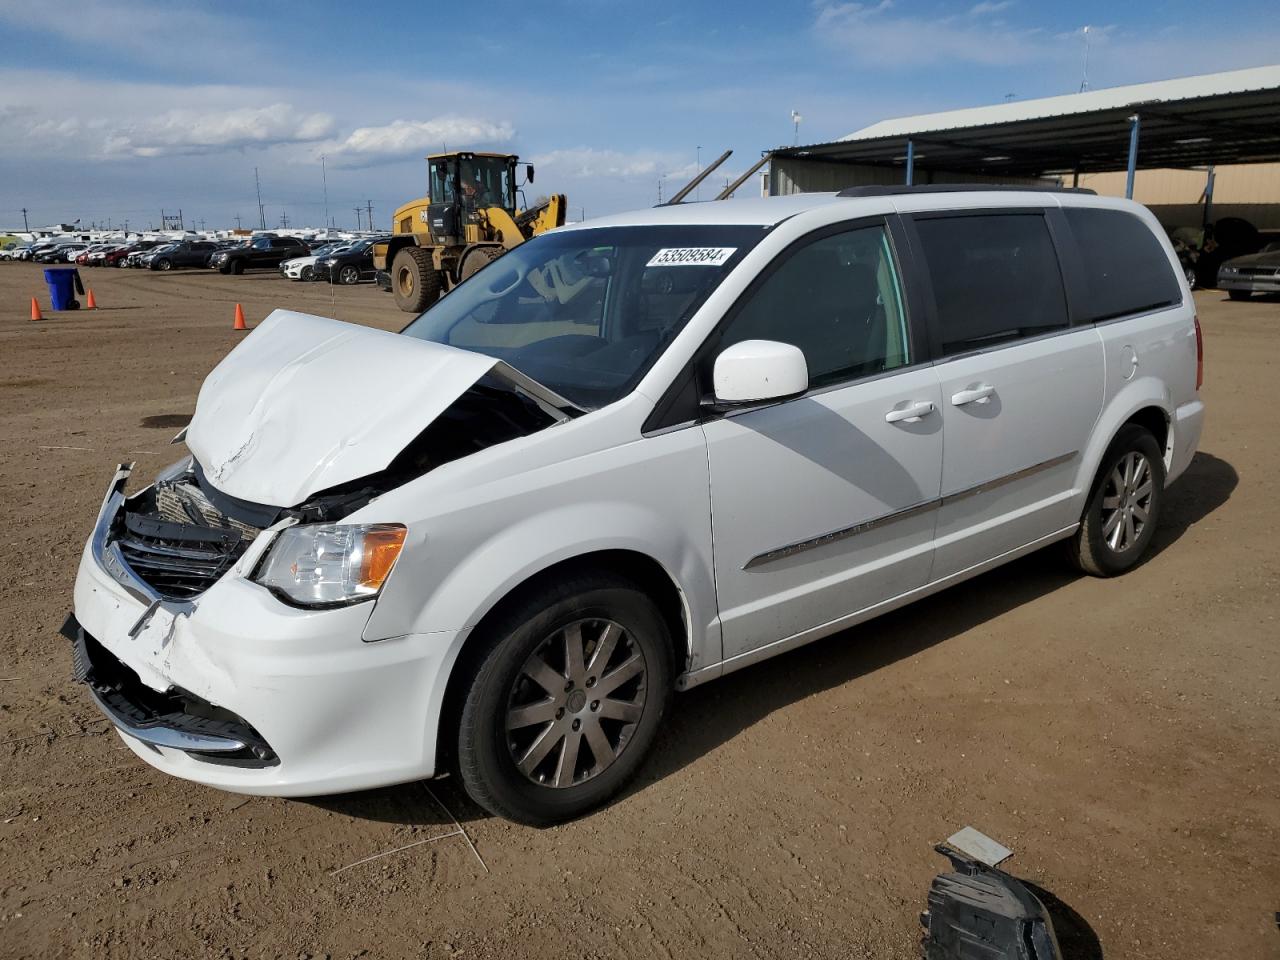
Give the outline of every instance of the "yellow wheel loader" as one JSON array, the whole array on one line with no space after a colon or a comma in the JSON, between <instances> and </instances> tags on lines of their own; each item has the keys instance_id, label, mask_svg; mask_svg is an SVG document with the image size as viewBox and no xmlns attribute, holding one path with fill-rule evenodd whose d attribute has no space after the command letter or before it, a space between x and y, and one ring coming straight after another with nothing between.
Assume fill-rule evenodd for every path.
<instances>
[{"instance_id":1,"label":"yellow wheel loader","mask_svg":"<svg viewBox=\"0 0 1280 960\"><path fill-rule=\"evenodd\" d=\"M517 207L517 156L491 153L461 152L428 156L429 196L406 203L394 212L392 239L374 245L374 269L386 272L398 306L406 312L420 312L444 293L523 241L564 224L567 199L557 194L525 211ZM534 166L525 164L525 183L533 183Z\"/></svg>"}]
</instances>

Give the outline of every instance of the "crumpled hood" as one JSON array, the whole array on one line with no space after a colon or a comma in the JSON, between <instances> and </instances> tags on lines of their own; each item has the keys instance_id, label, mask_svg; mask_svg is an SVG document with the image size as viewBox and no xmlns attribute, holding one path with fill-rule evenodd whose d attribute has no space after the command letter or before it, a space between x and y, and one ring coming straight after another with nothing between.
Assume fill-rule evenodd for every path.
<instances>
[{"instance_id":1,"label":"crumpled hood","mask_svg":"<svg viewBox=\"0 0 1280 960\"><path fill-rule=\"evenodd\" d=\"M405 447L477 380L492 372L505 376L541 404L562 405L566 402L498 360L479 354L363 326L277 309L218 364L203 383L185 441L211 483L226 495L257 503L282 507L295 506L317 492L384 470Z\"/></svg>"}]
</instances>

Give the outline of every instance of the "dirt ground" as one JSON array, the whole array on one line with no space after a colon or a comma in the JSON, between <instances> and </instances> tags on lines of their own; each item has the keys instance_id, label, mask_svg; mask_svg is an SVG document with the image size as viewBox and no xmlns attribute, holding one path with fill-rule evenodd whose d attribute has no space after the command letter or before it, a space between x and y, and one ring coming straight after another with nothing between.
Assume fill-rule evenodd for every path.
<instances>
[{"instance_id":1,"label":"dirt ground","mask_svg":"<svg viewBox=\"0 0 1280 960\"><path fill-rule=\"evenodd\" d=\"M69 608L77 559L117 460L137 460L143 478L175 459L170 428L147 428L145 418L190 414L201 379L241 335L230 330L236 301L254 324L277 305L395 329L404 318L377 289L289 283L269 274L227 278L208 272L85 271L101 310L53 315L37 267L0 262L0 957L915 957L928 882L946 865L930 845L970 823L1016 850L1009 868L1049 892L1069 957L1280 957L1280 624L1280 465L1273 391L1280 380L1280 299L1238 304L1211 290L1196 294L1206 338L1208 424L1196 462L1172 490L1152 558L1125 578L1103 582L1069 573L1055 551L1035 555L888 617L677 697L674 719L634 788L604 811L560 828L537 831L484 817L449 779L429 785L476 846L455 835L335 872L364 858L456 830L424 784L307 802L244 798L166 777L136 760L70 677L68 644L55 633ZM47 311L39 324L26 319L33 293Z\"/></svg>"}]
</instances>

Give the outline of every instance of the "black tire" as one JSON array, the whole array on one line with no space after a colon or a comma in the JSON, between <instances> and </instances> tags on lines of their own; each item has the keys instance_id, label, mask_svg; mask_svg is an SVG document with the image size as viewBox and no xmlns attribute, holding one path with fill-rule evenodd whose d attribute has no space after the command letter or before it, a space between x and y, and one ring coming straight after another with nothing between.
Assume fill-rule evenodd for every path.
<instances>
[{"instance_id":1,"label":"black tire","mask_svg":"<svg viewBox=\"0 0 1280 960\"><path fill-rule=\"evenodd\" d=\"M481 654L472 660L458 729L457 758L461 781L473 800L492 814L539 827L572 819L603 804L625 786L640 767L669 708L673 687L672 639L665 618L645 593L626 581L596 574L569 578L525 597L485 630ZM606 688L607 678L621 674L620 664L633 664L638 652L642 670L625 696L641 702L624 704L639 714L633 722L610 718L607 707L622 704L611 696L629 687ZM542 664L554 664L557 649L563 658L547 677L566 680L566 688L552 695L525 670L535 653L545 653ZM511 711L532 707L560 711L550 718L507 729ZM548 737L554 744L527 775L518 765L516 752L533 754L536 743ZM585 653L576 672L566 660L571 635L580 638ZM560 776L571 738L578 745L568 771L568 784L557 786L545 778ZM616 639L603 653L609 662L595 666L593 659L603 646L604 629L617 629ZM597 758L592 735L607 737L613 757ZM592 671L600 674L579 685L570 684L570 677ZM520 699L529 693L537 702Z\"/></svg>"},{"instance_id":2,"label":"black tire","mask_svg":"<svg viewBox=\"0 0 1280 960\"><path fill-rule=\"evenodd\" d=\"M1165 480L1163 453L1149 430L1136 424L1126 424L1119 432L1104 456L1078 530L1070 543L1070 554L1076 565L1084 572L1096 577L1109 577L1124 573L1139 563L1149 547L1158 523L1163 503ZM1127 480L1126 467L1134 456L1145 462L1148 474L1126 487L1122 481ZM1150 485L1149 496L1145 498L1139 495L1148 480ZM1118 514L1120 518L1114 527L1108 522ZM1131 507L1130 520L1125 521L1125 510Z\"/></svg>"},{"instance_id":3,"label":"black tire","mask_svg":"<svg viewBox=\"0 0 1280 960\"><path fill-rule=\"evenodd\" d=\"M469 252L463 261L460 273L460 282L466 280L502 256L506 249L495 246L485 246L476 248Z\"/></svg>"},{"instance_id":4,"label":"black tire","mask_svg":"<svg viewBox=\"0 0 1280 960\"><path fill-rule=\"evenodd\" d=\"M172 269L172 261L167 258L160 259L162 260L157 261L155 265L158 270L164 271L168 271Z\"/></svg>"},{"instance_id":5,"label":"black tire","mask_svg":"<svg viewBox=\"0 0 1280 960\"><path fill-rule=\"evenodd\" d=\"M300 271L300 279L303 281L311 281L316 279L314 268L311 266L303 266Z\"/></svg>"},{"instance_id":6,"label":"black tire","mask_svg":"<svg viewBox=\"0 0 1280 960\"><path fill-rule=\"evenodd\" d=\"M443 276L434 267L430 253L425 249L409 245L399 250L393 260L391 273L392 289L397 305L401 311L419 313L438 299L443 287Z\"/></svg>"},{"instance_id":7,"label":"black tire","mask_svg":"<svg viewBox=\"0 0 1280 960\"><path fill-rule=\"evenodd\" d=\"M234 260L230 266L230 272L234 275L242 275L245 271L245 262L242 260Z\"/></svg>"},{"instance_id":8,"label":"black tire","mask_svg":"<svg viewBox=\"0 0 1280 960\"><path fill-rule=\"evenodd\" d=\"M1241 290L1228 290L1227 292L1230 299L1234 301L1243 301L1251 298L1251 291Z\"/></svg>"},{"instance_id":9,"label":"black tire","mask_svg":"<svg viewBox=\"0 0 1280 960\"><path fill-rule=\"evenodd\" d=\"M340 268L337 274L337 281L344 285L351 285L358 284L360 280L360 271L358 267L353 265L347 265Z\"/></svg>"}]
</instances>

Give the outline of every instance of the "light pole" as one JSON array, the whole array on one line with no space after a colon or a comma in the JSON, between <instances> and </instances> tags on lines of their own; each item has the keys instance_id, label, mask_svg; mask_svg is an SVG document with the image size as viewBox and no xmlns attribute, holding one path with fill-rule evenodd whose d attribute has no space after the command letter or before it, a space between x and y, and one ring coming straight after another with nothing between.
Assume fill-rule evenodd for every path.
<instances>
[{"instance_id":1,"label":"light pole","mask_svg":"<svg viewBox=\"0 0 1280 960\"><path fill-rule=\"evenodd\" d=\"M803 117L797 111L793 109L790 114L793 125L793 146L798 144L798 128L803 119Z\"/></svg>"}]
</instances>

